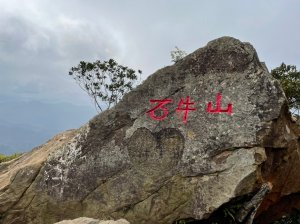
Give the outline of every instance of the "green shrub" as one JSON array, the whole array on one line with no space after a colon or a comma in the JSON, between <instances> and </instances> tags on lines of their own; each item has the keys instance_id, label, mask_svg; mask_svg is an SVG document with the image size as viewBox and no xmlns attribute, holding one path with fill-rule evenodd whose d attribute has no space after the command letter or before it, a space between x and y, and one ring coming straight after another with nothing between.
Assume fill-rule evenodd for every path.
<instances>
[{"instance_id":1,"label":"green shrub","mask_svg":"<svg viewBox=\"0 0 300 224\"><path fill-rule=\"evenodd\" d=\"M283 63L280 66L272 70L271 71L272 76L279 81L284 91L288 101L289 106L293 113L297 112L296 113L296 114L300 112L300 71L298 71L295 65L287 65Z\"/></svg>"},{"instance_id":2,"label":"green shrub","mask_svg":"<svg viewBox=\"0 0 300 224\"><path fill-rule=\"evenodd\" d=\"M14 159L20 156L22 154L20 153L14 153L16 154L8 155L0 154L0 163L9 161Z\"/></svg>"}]
</instances>

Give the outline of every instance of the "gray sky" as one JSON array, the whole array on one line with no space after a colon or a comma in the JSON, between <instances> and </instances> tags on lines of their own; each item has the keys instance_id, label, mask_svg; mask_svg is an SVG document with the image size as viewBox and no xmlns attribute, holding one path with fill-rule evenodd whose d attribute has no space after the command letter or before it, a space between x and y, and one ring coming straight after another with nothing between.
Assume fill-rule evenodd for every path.
<instances>
[{"instance_id":1,"label":"gray sky","mask_svg":"<svg viewBox=\"0 0 300 224\"><path fill-rule=\"evenodd\" d=\"M145 77L162 67L171 64L170 57L170 52L175 45L189 53L205 45L208 41L225 35L230 36L252 43L256 49L261 61L265 61L269 69L277 66L283 61L289 64L296 64L300 70L300 21L299 23L300 0L267 0L263 1L259 0L248 1L234 0L219 1L213 0L151 0L97 0L0 0L0 95L18 97L24 99L34 99L46 102L66 102L86 105L91 103L89 99L68 74L70 67L77 65L80 60L93 61L97 59L104 59L114 58L120 63L136 69L141 69Z\"/></svg>"}]
</instances>

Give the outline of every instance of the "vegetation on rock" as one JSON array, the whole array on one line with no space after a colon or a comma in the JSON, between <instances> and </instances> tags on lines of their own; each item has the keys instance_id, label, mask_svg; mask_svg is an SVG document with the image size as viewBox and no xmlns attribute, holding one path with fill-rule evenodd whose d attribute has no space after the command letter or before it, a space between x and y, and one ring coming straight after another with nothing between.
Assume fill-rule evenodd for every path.
<instances>
[{"instance_id":1,"label":"vegetation on rock","mask_svg":"<svg viewBox=\"0 0 300 224\"><path fill-rule=\"evenodd\" d=\"M300 216L299 211L298 213L290 215L290 216L283 217L279 220L274 222L274 224L299 224L300 222Z\"/></svg>"},{"instance_id":2,"label":"vegetation on rock","mask_svg":"<svg viewBox=\"0 0 300 224\"><path fill-rule=\"evenodd\" d=\"M14 159L20 156L22 154L20 153L14 153L16 154L8 155L9 156L2 154L0 154L0 163L9 161Z\"/></svg>"},{"instance_id":3,"label":"vegetation on rock","mask_svg":"<svg viewBox=\"0 0 300 224\"><path fill-rule=\"evenodd\" d=\"M187 55L188 54L184 51L180 49L176 46L175 45L175 50L174 50L170 52L171 56L172 62L176 63Z\"/></svg>"},{"instance_id":4,"label":"vegetation on rock","mask_svg":"<svg viewBox=\"0 0 300 224\"><path fill-rule=\"evenodd\" d=\"M283 62L280 66L270 71L274 78L275 78L279 81L286 95L288 102L289 106L292 110L294 112L299 112L300 108L300 71L298 71L295 65L287 65Z\"/></svg>"}]
</instances>

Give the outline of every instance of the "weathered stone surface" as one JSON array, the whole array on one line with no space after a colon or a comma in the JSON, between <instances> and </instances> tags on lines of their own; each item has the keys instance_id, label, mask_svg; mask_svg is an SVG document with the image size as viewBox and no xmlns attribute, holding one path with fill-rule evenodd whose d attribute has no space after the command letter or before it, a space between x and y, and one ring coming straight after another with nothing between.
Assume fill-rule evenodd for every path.
<instances>
[{"instance_id":1,"label":"weathered stone surface","mask_svg":"<svg viewBox=\"0 0 300 224\"><path fill-rule=\"evenodd\" d=\"M124 219L120 219L115 221L113 220L108 220L102 221L95 219L83 217L78 218L73 220L66 220L55 223L56 224L130 224L129 222Z\"/></svg>"},{"instance_id":2,"label":"weathered stone surface","mask_svg":"<svg viewBox=\"0 0 300 224\"><path fill-rule=\"evenodd\" d=\"M279 85L261 64L254 49L251 45L229 37L224 37L210 42L174 65L163 68L152 75L141 85L125 96L115 107L100 114L52 149L46 161L42 160L34 166L29 164L17 168L17 162L10 164L17 174L9 179L7 168L0 169L0 177L6 184L0 187L0 214L2 223L54 223L61 220L85 216L104 220L124 218L134 224L166 224L182 218L206 218L220 206L236 197L256 191L263 182L269 181L273 184L276 200L264 202L260 212L261 217L284 196L299 192L300 184L298 180L300 164L299 155L299 134L288 116L285 97ZM153 107L148 100L172 98L173 103L165 105L169 110L168 119L161 121L152 120L146 112ZM223 93L222 108L226 108L229 103L233 103L233 114L206 112L206 106L211 100L215 106L217 93ZM197 104L190 105L198 110L189 111L187 124L182 123L183 112L176 112L179 100L188 96ZM36 157L32 151L26 157Z\"/></svg>"},{"instance_id":3,"label":"weathered stone surface","mask_svg":"<svg viewBox=\"0 0 300 224\"><path fill-rule=\"evenodd\" d=\"M2 214L6 211L14 207L31 186L34 182L39 173L42 166L44 162L47 158L50 153L60 148L74 136L75 130L71 131L67 131L63 133L56 136L45 144L35 149L33 149L31 153L24 154L20 157L12 161L0 164L0 214Z\"/></svg>"}]
</instances>

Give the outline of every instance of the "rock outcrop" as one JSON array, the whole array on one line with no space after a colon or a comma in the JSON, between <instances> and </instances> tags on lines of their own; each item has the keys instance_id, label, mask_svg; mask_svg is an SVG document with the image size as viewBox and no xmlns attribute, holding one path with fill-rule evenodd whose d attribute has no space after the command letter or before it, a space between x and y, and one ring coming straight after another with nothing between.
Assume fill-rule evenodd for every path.
<instances>
[{"instance_id":1,"label":"rock outcrop","mask_svg":"<svg viewBox=\"0 0 300 224\"><path fill-rule=\"evenodd\" d=\"M100 114L78 130L64 133L62 138L57 137L40 148L29 153L7 165L0 165L0 223L6 224L41 223L50 224L66 219L73 219L79 217L89 217L103 220L124 218L133 224L165 224L186 218L205 219L221 206L235 198L256 192L262 184L268 181L272 183L273 189L261 205L257 219L266 224L266 217L274 212L274 208L282 206L280 215L286 212L293 207L300 207L300 198L284 208L286 198L298 195L300 188L299 129L291 122L284 94L278 83L260 63L255 50L251 45L229 37L224 37L212 41L175 64L159 70L121 100L116 106ZM150 103L150 99L161 100L169 100L163 107L155 112L149 112L157 103ZM184 123L185 108L196 108L187 112L186 123ZM167 118L163 118L167 109ZM156 117L162 120L156 120L151 117ZM189 99L191 104L186 104Z\"/></svg>"}]
</instances>

